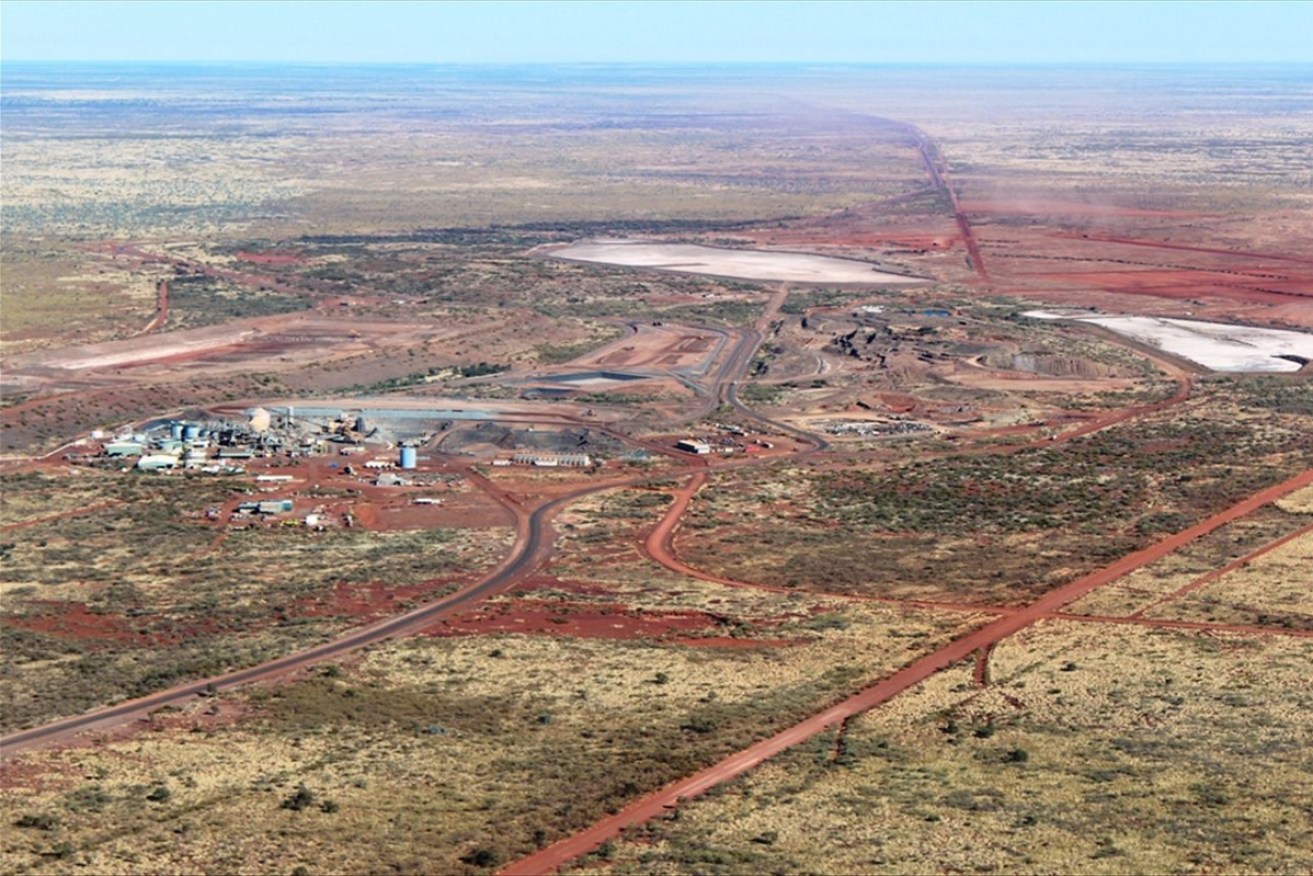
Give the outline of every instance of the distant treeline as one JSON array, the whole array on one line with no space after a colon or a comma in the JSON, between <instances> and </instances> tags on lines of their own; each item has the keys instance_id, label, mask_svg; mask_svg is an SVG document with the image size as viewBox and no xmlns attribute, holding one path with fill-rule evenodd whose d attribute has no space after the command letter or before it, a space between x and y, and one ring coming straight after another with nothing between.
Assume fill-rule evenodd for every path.
<instances>
[{"instance_id":1,"label":"distant treeline","mask_svg":"<svg viewBox=\"0 0 1313 876\"><path fill-rule=\"evenodd\" d=\"M420 229L406 233L346 235L309 235L298 238L301 243L313 245L341 245L379 243L485 244L492 243L538 243L583 237L670 233L684 231L738 230L760 225L762 221L735 223L707 220L621 220L617 221L544 222L475 228ZM787 221L790 217L780 217L769 222Z\"/></svg>"}]
</instances>

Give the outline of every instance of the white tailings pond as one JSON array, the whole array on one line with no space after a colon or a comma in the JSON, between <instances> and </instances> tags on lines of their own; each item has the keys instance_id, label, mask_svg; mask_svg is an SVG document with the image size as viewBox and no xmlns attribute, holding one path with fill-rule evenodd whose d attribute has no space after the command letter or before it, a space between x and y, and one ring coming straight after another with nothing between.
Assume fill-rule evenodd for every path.
<instances>
[{"instance_id":1,"label":"white tailings pond","mask_svg":"<svg viewBox=\"0 0 1313 876\"><path fill-rule=\"evenodd\" d=\"M545 253L550 257L568 260L749 280L884 285L925 283L919 278L884 272L867 263L855 260L800 253L720 249L689 244L672 244L623 239L601 239L581 242Z\"/></svg>"},{"instance_id":2,"label":"white tailings pond","mask_svg":"<svg viewBox=\"0 0 1313 876\"><path fill-rule=\"evenodd\" d=\"M1313 361L1313 334L1302 332L1180 319L1138 316L1097 316L1084 312L1068 313L1037 310L1025 312L1026 316L1043 319L1065 319L1096 324L1122 335L1200 364L1212 370L1227 372L1295 372L1303 366L1299 360Z\"/></svg>"}]
</instances>

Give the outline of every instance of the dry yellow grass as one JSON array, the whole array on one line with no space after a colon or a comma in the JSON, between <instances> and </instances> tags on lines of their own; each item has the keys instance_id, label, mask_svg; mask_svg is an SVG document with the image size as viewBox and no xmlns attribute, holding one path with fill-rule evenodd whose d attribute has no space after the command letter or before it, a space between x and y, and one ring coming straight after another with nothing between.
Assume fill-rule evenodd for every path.
<instances>
[{"instance_id":1,"label":"dry yellow grass","mask_svg":"<svg viewBox=\"0 0 1313 876\"><path fill-rule=\"evenodd\" d=\"M1313 795L1306 751L1313 741L1312 698L1305 681L1313 643L1301 640L1206 636L1133 628L1047 622L999 645L993 660L994 687L974 690L967 668L950 670L850 724L837 762L833 736L792 751L714 797L683 807L678 820L659 823L648 835L620 843L606 871L622 873L868 872L872 873L1005 872L1035 873L1306 872L1312 865L1301 802Z\"/></svg>"},{"instance_id":2,"label":"dry yellow grass","mask_svg":"<svg viewBox=\"0 0 1313 876\"><path fill-rule=\"evenodd\" d=\"M74 249L70 246L44 241L6 239L0 261L5 283L0 287L0 351L9 356L63 343L102 341L129 336L141 330L153 315L156 297L156 282L164 273L159 267L129 270L109 257Z\"/></svg>"},{"instance_id":3,"label":"dry yellow grass","mask_svg":"<svg viewBox=\"0 0 1313 876\"><path fill-rule=\"evenodd\" d=\"M10 828L4 836L0 871L58 872L76 866L106 873L177 872L234 873L284 872L303 864L316 872L450 872L468 869L459 859L478 846L498 849L503 858L556 836L600 816L610 800L624 800L764 735L781 719L796 720L837 695L891 670L961 629L927 613L857 608L844 614L847 627L810 632L804 645L770 650L733 651L537 636L422 638L385 644L336 671L220 700L226 710L255 711L237 724L211 723L191 708L168 728L99 746L22 755L6 775L0 803L13 816L49 814L60 822L52 831ZM302 783L314 794L315 804L300 812L280 808ZM161 784L170 790L167 802L146 799ZM65 858L43 856L63 847Z\"/></svg>"},{"instance_id":4,"label":"dry yellow grass","mask_svg":"<svg viewBox=\"0 0 1313 876\"><path fill-rule=\"evenodd\" d=\"M1309 629L1313 625L1313 532L1302 535L1230 572L1179 599L1150 610L1147 616L1185 620L1199 620L1288 626Z\"/></svg>"},{"instance_id":5,"label":"dry yellow grass","mask_svg":"<svg viewBox=\"0 0 1313 876\"><path fill-rule=\"evenodd\" d=\"M1298 506L1278 502L1271 508L1264 509L1226 525L1160 560L1149 564L1073 603L1068 610L1074 613L1088 615L1125 616L1144 609L1204 576L1249 553L1308 524L1310 516Z\"/></svg>"},{"instance_id":6,"label":"dry yellow grass","mask_svg":"<svg viewBox=\"0 0 1313 876\"><path fill-rule=\"evenodd\" d=\"M11 731L139 695L189 679L202 678L277 657L373 619L400 612L469 581L496 565L507 554L514 533L507 527L372 532L357 528L313 532L303 527L219 528L204 521L205 510L233 497L240 484L214 479L149 479L139 475L77 468L6 476L4 521L34 521L0 534L5 556L0 582L0 639L6 659L0 678L0 696L6 704L0 725ZM78 501L93 512L58 517Z\"/></svg>"},{"instance_id":7,"label":"dry yellow grass","mask_svg":"<svg viewBox=\"0 0 1313 876\"><path fill-rule=\"evenodd\" d=\"M88 508L106 500L106 490L119 475L100 472L89 468L68 466L53 476L45 475L7 477L0 480L0 526L14 526Z\"/></svg>"},{"instance_id":8,"label":"dry yellow grass","mask_svg":"<svg viewBox=\"0 0 1313 876\"><path fill-rule=\"evenodd\" d=\"M1279 500L1274 504L1279 508L1290 513L1305 514L1313 514L1313 486L1298 491Z\"/></svg>"}]
</instances>

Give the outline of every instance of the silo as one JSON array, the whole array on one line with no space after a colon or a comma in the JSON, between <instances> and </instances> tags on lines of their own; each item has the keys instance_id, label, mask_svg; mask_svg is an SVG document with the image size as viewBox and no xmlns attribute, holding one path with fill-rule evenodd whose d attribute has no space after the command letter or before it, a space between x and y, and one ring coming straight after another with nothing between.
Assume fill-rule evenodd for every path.
<instances>
[{"instance_id":1,"label":"silo","mask_svg":"<svg viewBox=\"0 0 1313 876\"><path fill-rule=\"evenodd\" d=\"M400 449L400 459L399 463L401 469L414 470L417 466L417 449L412 446L402 446Z\"/></svg>"},{"instance_id":2,"label":"silo","mask_svg":"<svg viewBox=\"0 0 1313 876\"><path fill-rule=\"evenodd\" d=\"M183 436L183 423L180 421L171 421L169 425L170 431L170 435L173 440L181 440Z\"/></svg>"},{"instance_id":3,"label":"silo","mask_svg":"<svg viewBox=\"0 0 1313 876\"><path fill-rule=\"evenodd\" d=\"M200 430L199 424L191 423L184 423L182 438L187 441L193 441L199 438Z\"/></svg>"}]
</instances>

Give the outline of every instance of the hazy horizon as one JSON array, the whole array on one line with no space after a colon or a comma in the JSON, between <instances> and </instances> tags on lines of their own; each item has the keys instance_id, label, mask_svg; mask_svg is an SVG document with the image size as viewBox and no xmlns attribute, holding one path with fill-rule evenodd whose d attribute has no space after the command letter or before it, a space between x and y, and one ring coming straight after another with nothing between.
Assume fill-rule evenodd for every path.
<instances>
[{"instance_id":1,"label":"hazy horizon","mask_svg":"<svg viewBox=\"0 0 1313 876\"><path fill-rule=\"evenodd\" d=\"M1313 31L1313 4L1276 2L936 2L660 2L317 3L313 2L38 2L7 0L1 9L0 56L6 62L168 62L360 64L392 63L491 64L776 64L1249 64L1313 62L1307 34Z\"/></svg>"}]
</instances>

